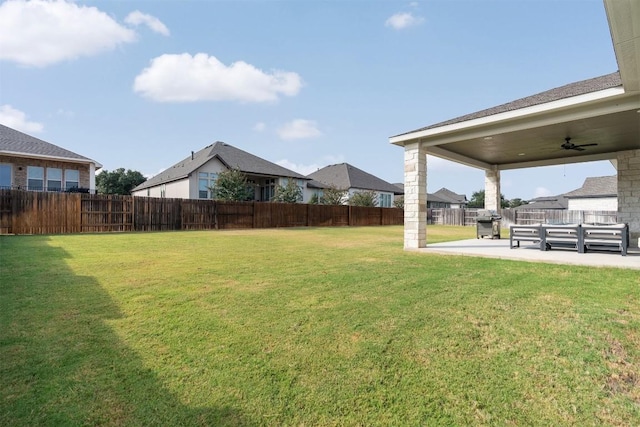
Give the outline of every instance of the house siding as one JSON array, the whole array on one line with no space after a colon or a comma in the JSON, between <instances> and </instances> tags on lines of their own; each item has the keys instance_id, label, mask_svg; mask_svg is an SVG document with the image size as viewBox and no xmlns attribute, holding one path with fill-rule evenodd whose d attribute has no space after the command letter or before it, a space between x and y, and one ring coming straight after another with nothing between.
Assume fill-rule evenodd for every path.
<instances>
[{"instance_id":1,"label":"house siding","mask_svg":"<svg viewBox=\"0 0 640 427\"><path fill-rule=\"evenodd\" d=\"M96 184L91 182L90 166L87 164L83 164L71 162L67 162L52 160L44 160L0 155L0 164L10 164L12 167L12 186L15 188L27 188L27 166L34 166L47 168L57 168L65 170L79 170L79 187L84 188L88 188L94 193Z\"/></svg>"},{"instance_id":2,"label":"house siding","mask_svg":"<svg viewBox=\"0 0 640 427\"><path fill-rule=\"evenodd\" d=\"M596 198L573 198L568 200L568 210L591 210L612 211L616 211L618 208L618 201L617 197L600 197Z\"/></svg>"}]
</instances>

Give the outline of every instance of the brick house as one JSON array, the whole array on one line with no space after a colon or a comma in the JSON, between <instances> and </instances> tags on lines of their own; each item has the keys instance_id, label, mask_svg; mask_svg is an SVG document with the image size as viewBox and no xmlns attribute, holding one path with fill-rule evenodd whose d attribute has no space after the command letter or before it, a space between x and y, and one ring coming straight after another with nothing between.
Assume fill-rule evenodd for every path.
<instances>
[{"instance_id":1,"label":"brick house","mask_svg":"<svg viewBox=\"0 0 640 427\"><path fill-rule=\"evenodd\" d=\"M21 189L33 191L76 191L95 193L95 171L103 166L93 160L47 142L0 124L0 189Z\"/></svg>"}]
</instances>

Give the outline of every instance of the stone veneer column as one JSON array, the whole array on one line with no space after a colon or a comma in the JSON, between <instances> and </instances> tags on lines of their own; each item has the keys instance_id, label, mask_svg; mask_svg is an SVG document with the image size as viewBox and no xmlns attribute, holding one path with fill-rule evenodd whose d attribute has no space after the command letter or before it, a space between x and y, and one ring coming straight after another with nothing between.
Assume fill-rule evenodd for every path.
<instances>
[{"instance_id":1,"label":"stone veneer column","mask_svg":"<svg viewBox=\"0 0 640 427\"><path fill-rule=\"evenodd\" d=\"M640 241L640 150L621 151L617 155L617 168L618 172L617 176L618 202L618 221L624 223L628 223L630 232L630 247L638 248Z\"/></svg>"},{"instance_id":2,"label":"stone veneer column","mask_svg":"<svg viewBox=\"0 0 640 427\"><path fill-rule=\"evenodd\" d=\"M427 178L426 151L419 143L405 145L404 159L404 249L416 249L426 247L427 198Z\"/></svg>"},{"instance_id":3,"label":"stone veneer column","mask_svg":"<svg viewBox=\"0 0 640 427\"><path fill-rule=\"evenodd\" d=\"M501 207L500 175L500 171L496 168L485 171L485 192L484 207L485 209L498 211Z\"/></svg>"}]
</instances>

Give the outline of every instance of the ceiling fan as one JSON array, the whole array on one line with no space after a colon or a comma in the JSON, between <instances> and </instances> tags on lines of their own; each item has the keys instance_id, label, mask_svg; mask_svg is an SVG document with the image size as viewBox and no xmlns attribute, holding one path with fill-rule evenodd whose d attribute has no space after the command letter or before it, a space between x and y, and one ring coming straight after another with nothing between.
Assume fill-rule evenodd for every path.
<instances>
[{"instance_id":1,"label":"ceiling fan","mask_svg":"<svg viewBox=\"0 0 640 427\"><path fill-rule=\"evenodd\" d=\"M595 146L599 144L595 143L577 145L575 144L570 142L571 138L566 136L565 141L566 142L561 145L561 148L565 150L570 150L583 151L586 149L582 147Z\"/></svg>"}]
</instances>

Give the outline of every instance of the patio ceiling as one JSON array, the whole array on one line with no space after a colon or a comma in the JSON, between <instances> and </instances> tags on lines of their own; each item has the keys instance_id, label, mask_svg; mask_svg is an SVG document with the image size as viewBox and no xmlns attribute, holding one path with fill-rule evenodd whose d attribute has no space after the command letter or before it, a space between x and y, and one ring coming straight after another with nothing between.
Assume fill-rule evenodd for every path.
<instances>
[{"instance_id":1,"label":"patio ceiling","mask_svg":"<svg viewBox=\"0 0 640 427\"><path fill-rule=\"evenodd\" d=\"M396 136L390 138L391 143L402 146L419 142L432 155L483 169L497 169L502 170L529 167L612 159L616 157L615 152L640 148L640 2L633 0L605 0L605 6L620 72L550 91L541 95L545 102L541 102L536 96ZM575 145L596 144L581 151L561 149L561 145L568 136ZM595 86L585 91L581 84Z\"/></svg>"}]
</instances>

